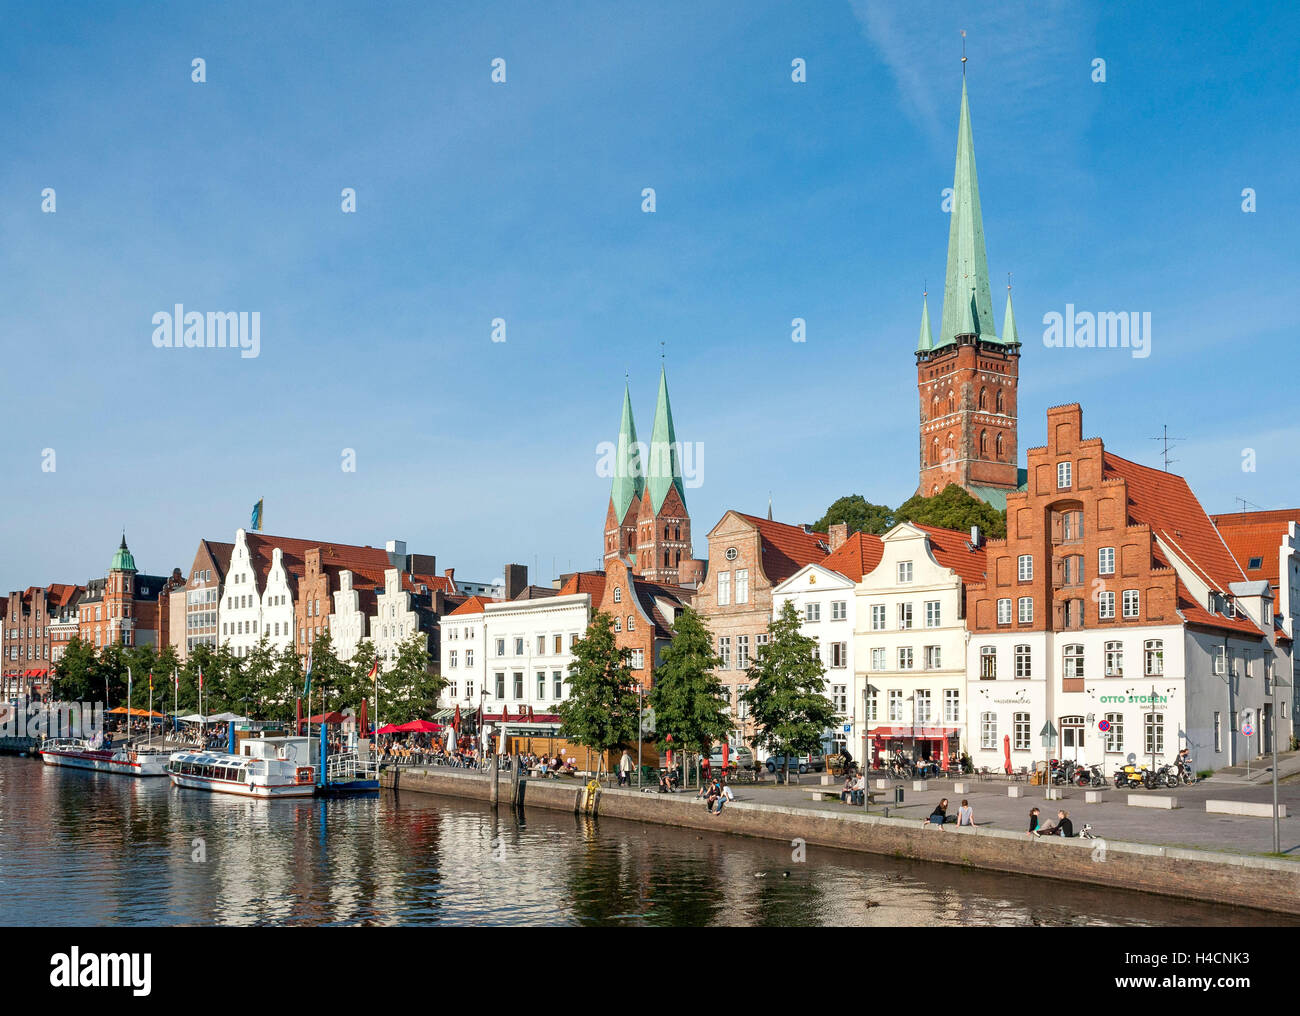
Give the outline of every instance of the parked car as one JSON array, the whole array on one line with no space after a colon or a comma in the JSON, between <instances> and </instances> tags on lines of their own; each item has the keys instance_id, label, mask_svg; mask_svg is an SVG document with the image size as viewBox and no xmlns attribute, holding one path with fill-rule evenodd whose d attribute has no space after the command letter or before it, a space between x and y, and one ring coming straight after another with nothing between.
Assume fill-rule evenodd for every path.
<instances>
[{"instance_id":1,"label":"parked car","mask_svg":"<svg viewBox=\"0 0 1300 1016\"><path fill-rule=\"evenodd\" d=\"M731 746L728 752L728 765L747 770L754 769L756 765L754 755L748 747L742 746ZM723 763L722 744L713 745L709 758L710 768L721 768Z\"/></svg>"},{"instance_id":2,"label":"parked car","mask_svg":"<svg viewBox=\"0 0 1300 1016\"><path fill-rule=\"evenodd\" d=\"M789 756L789 769L802 775L811 772L822 772L825 767L824 756L814 755ZM768 757L765 763L768 773L774 773L785 768L785 756L773 755Z\"/></svg>"}]
</instances>

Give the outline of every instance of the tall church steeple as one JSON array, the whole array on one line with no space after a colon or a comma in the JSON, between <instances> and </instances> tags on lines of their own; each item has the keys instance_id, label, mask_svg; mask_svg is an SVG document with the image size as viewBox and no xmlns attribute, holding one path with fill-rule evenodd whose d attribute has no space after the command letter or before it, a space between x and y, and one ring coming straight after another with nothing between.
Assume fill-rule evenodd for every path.
<instances>
[{"instance_id":1,"label":"tall church steeple","mask_svg":"<svg viewBox=\"0 0 1300 1016\"><path fill-rule=\"evenodd\" d=\"M619 557L636 560L636 521L640 510L645 484L641 451L637 439L630 397L630 388L626 384L619 430L614 452L613 473L610 499L605 528L604 559Z\"/></svg>"},{"instance_id":2,"label":"tall church steeple","mask_svg":"<svg viewBox=\"0 0 1300 1016\"><path fill-rule=\"evenodd\" d=\"M999 337L994 322L964 60L963 75L943 305L938 335L929 336L928 308L923 306L922 332L916 351L920 405L920 474L918 492L929 497L953 483L1000 508L1005 504L1005 491L1018 489L1017 406L1019 343L1008 297L1003 336Z\"/></svg>"},{"instance_id":3,"label":"tall church steeple","mask_svg":"<svg viewBox=\"0 0 1300 1016\"><path fill-rule=\"evenodd\" d=\"M674 584L679 583L679 564L692 556L689 513L686 507L682 474L681 449L675 431L666 378L666 369L662 364L655 417L650 445L646 489L637 523L638 555L636 565L636 573L652 581Z\"/></svg>"}]
</instances>

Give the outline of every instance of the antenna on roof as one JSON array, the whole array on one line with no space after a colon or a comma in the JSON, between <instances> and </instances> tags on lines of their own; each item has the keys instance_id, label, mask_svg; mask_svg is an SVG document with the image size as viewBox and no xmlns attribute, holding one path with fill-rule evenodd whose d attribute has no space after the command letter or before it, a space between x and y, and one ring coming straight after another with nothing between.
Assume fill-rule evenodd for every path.
<instances>
[{"instance_id":1,"label":"antenna on roof","mask_svg":"<svg viewBox=\"0 0 1300 1016\"><path fill-rule=\"evenodd\" d=\"M1233 499L1242 505L1242 512L1246 511L1248 507L1261 511L1265 510L1260 506L1253 503L1242 497L1238 496Z\"/></svg>"},{"instance_id":2,"label":"antenna on roof","mask_svg":"<svg viewBox=\"0 0 1300 1016\"><path fill-rule=\"evenodd\" d=\"M1164 465L1164 471L1168 472L1170 464L1180 460L1170 458L1170 454L1172 443L1187 439L1180 437L1171 437L1167 434L1168 429L1167 425L1163 425L1161 435L1149 439L1163 442L1163 450L1162 454Z\"/></svg>"}]
</instances>

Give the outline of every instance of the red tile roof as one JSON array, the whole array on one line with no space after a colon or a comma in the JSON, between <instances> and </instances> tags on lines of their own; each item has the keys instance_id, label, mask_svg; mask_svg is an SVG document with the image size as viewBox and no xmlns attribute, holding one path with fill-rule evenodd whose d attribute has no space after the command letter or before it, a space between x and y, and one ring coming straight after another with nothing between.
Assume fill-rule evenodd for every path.
<instances>
[{"instance_id":1,"label":"red tile roof","mask_svg":"<svg viewBox=\"0 0 1300 1016\"><path fill-rule=\"evenodd\" d=\"M586 593L590 595L592 604L597 606L602 602L605 585L605 572L577 572L570 575L559 590L559 595L571 595L581 593Z\"/></svg>"},{"instance_id":2,"label":"red tile roof","mask_svg":"<svg viewBox=\"0 0 1300 1016\"><path fill-rule=\"evenodd\" d=\"M986 546L971 550L969 533L914 523L908 523L925 533L933 556L940 565L955 572L964 585L981 584L986 581Z\"/></svg>"},{"instance_id":3,"label":"red tile roof","mask_svg":"<svg viewBox=\"0 0 1300 1016\"><path fill-rule=\"evenodd\" d=\"M820 562L822 566L843 575L856 583L873 570L879 563L883 555L883 542L877 534L853 533L847 540Z\"/></svg>"},{"instance_id":4,"label":"red tile roof","mask_svg":"<svg viewBox=\"0 0 1300 1016\"><path fill-rule=\"evenodd\" d=\"M452 610L448 616L474 614L478 614L483 613L485 606L490 603L501 602L496 599L476 595L468 598L464 603Z\"/></svg>"},{"instance_id":5,"label":"red tile roof","mask_svg":"<svg viewBox=\"0 0 1300 1016\"><path fill-rule=\"evenodd\" d=\"M1231 583L1244 581L1246 577L1216 528L1185 481L1181 476L1131 462L1106 451L1103 462L1104 478L1121 477L1127 481L1129 502L1128 513L1133 522L1149 524L1153 533L1170 545L1211 588L1227 593Z\"/></svg>"},{"instance_id":6,"label":"red tile roof","mask_svg":"<svg viewBox=\"0 0 1300 1016\"><path fill-rule=\"evenodd\" d=\"M762 544L762 564L764 573L773 585L780 583L794 574L805 565L813 563L823 563L829 551L825 534L806 532L802 526L785 524L735 511L736 515L758 529Z\"/></svg>"},{"instance_id":7,"label":"red tile roof","mask_svg":"<svg viewBox=\"0 0 1300 1016\"><path fill-rule=\"evenodd\" d=\"M1266 511L1219 514L1211 517L1228 547L1250 580L1267 580L1276 595L1279 583L1279 551L1291 521L1300 523L1300 508ZM1261 568L1248 568L1251 558L1262 558Z\"/></svg>"},{"instance_id":8,"label":"red tile roof","mask_svg":"<svg viewBox=\"0 0 1300 1016\"><path fill-rule=\"evenodd\" d=\"M308 551L318 548L321 552L321 566L327 570L331 568L352 570L356 578L383 586L383 572L392 565L384 548L338 544L333 542L269 536L249 531L246 535L250 555L260 586L264 585L273 557L274 548L282 551L285 569L296 579L301 579L305 572L305 557Z\"/></svg>"},{"instance_id":9,"label":"red tile roof","mask_svg":"<svg viewBox=\"0 0 1300 1016\"><path fill-rule=\"evenodd\" d=\"M47 594L49 606L61 608L69 605L85 591L85 586L72 584L53 583L48 588Z\"/></svg>"}]
</instances>

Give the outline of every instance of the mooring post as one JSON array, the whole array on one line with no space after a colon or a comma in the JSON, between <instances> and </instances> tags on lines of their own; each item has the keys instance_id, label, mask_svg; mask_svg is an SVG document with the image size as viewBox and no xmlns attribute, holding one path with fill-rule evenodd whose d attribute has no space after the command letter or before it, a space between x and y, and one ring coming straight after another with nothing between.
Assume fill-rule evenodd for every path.
<instances>
[{"instance_id":1,"label":"mooring post","mask_svg":"<svg viewBox=\"0 0 1300 1016\"><path fill-rule=\"evenodd\" d=\"M497 807L499 800L498 763L496 754L493 750L489 762L488 774L490 782L490 802L493 807Z\"/></svg>"},{"instance_id":2,"label":"mooring post","mask_svg":"<svg viewBox=\"0 0 1300 1016\"><path fill-rule=\"evenodd\" d=\"M512 807L518 806L519 802L520 769L521 763L521 758L519 754L515 753L512 758L510 803Z\"/></svg>"}]
</instances>

